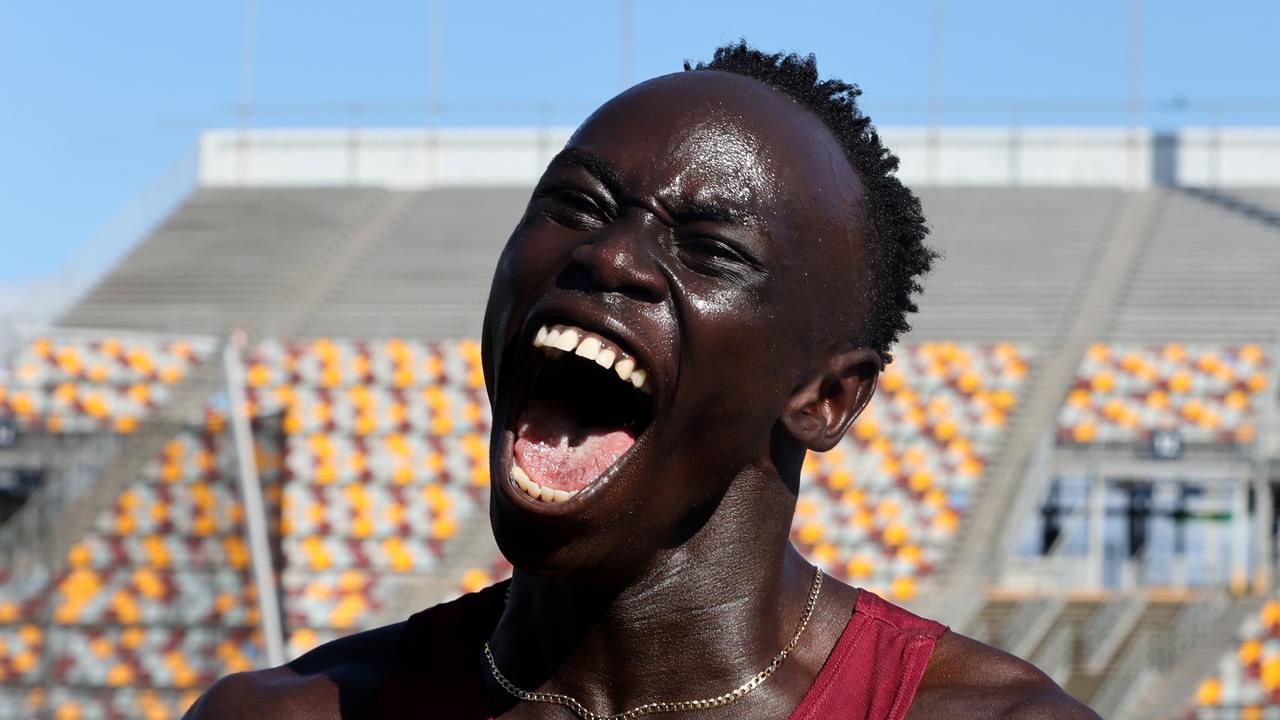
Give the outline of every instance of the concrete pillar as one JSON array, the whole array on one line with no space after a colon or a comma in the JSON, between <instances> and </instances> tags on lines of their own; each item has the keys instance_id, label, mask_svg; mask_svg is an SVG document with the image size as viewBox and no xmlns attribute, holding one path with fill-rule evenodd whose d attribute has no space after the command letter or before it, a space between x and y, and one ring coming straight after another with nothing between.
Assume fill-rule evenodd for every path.
<instances>
[{"instance_id":1,"label":"concrete pillar","mask_svg":"<svg viewBox=\"0 0 1280 720\"><path fill-rule=\"evenodd\" d=\"M1242 477L1232 485L1230 532L1230 567L1229 584L1233 593L1242 594L1248 591L1248 549L1249 535L1247 502L1248 488L1248 478Z\"/></svg>"},{"instance_id":2,"label":"concrete pillar","mask_svg":"<svg viewBox=\"0 0 1280 720\"><path fill-rule=\"evenodd\" d=\"M1271 588L1273 574L1274 554L1274 538L1271 531L1273 524L1272 488L1266 476L1265 466L1255 463L1253 473L1253 485L1255 494L1254 541L1256 549L1253 576L1253 593L1264 594Z\"/></svg>"},{"instance_id":3,"label":"concrete pillar","mask_svg":"<svg viewBox=\"0 0 1280 720\"><path fill-rule=\"evenodd\" d=\"M1097 590L1105 586L1105 558L1106 484L1105 477L1095 469L1091 473L1088 499L1089 507L1088 563L1089 573L1089 584Z\"/></svg>"}]
</instances>

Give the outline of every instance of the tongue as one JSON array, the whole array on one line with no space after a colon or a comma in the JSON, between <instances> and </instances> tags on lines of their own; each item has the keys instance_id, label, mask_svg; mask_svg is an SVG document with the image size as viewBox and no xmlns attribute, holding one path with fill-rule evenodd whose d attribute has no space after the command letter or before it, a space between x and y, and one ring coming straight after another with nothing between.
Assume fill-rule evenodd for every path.
<instances>
[{"instance_id":1,"label":"tongue","mask_svg":"<svg viewBox=\"0 0 1280 720\"><path fill-rule=\"evenodd\" d=\"M587 487L632 446L636 437L624 428L584 427L578 424L562 405L539 399L531 400L518 419L516 437L513 450L516 461L534 483L539 485L572 493Z\"/></svg>"}]
</instances>

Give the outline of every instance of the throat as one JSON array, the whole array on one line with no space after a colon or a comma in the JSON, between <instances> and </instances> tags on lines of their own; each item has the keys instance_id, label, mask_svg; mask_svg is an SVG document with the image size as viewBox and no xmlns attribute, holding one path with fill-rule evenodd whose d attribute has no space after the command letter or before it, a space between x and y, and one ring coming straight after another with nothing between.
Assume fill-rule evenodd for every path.
<instances>
[{"instance_id":1,"label":"throat","mask_svg":"<svg viewBox=\"0 0 1280 720\"><path fill-rule=\"evenodd\" d=\"M816 601L831 592L814 593L814 570L797 555L784 562L783 577L752 577L745 585L714 571L683 573L681 579L648 577L617 594L594 592L564 580L517 573L511 587L509 602L491 640L496 665L518 688L571 695L595 712L622 712L646 703L709 698L734 691L768 666L772 658L793 641L806 615L810 615L797 645L784 662L786 680L781 673L744 697L738 708L794 707L809 687L832 643L829 624L820 620ZM812 657L815 643L821 656ZM797 671L803 680L796 685Z\"/></svg>"}]
</instances>

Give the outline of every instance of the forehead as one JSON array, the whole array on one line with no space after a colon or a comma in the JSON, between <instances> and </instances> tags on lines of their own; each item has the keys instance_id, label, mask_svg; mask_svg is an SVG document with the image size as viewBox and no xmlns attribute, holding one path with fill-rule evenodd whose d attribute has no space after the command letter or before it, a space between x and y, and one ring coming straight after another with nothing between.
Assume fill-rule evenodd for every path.
<instances>
[{"instance_id":1,"label":"forehead","mask_svg":"<svg viewBox=\"0 0 1280 720\"><path fill-rule=\"evenodd\" d=\"M635 86L602 106L575 133L568 146L607 160L633 190L657 195L659 200L694 200L725 205L767 217L782 214L788 219L848 223L859 205L863 188L837 140L818 117L778 91L750 78L714 70L669 74Z\"/></svg>"}]
</instances>

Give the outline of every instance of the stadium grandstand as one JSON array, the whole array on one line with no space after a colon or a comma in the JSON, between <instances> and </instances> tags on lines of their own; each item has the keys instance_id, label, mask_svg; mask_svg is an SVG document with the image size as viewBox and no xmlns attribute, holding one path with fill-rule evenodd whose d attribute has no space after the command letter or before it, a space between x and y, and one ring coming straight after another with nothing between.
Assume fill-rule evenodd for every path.
<instances>
[{"instance_id":1,"label":"stadium grandstand","mask_svg":"<svg viewBox=\"0 0 1280 720\"><path fill-rule=\"evenodd\" d=\"M322 131L211 131L202 137L198 173L176 204L46 325L19 332L0 377L0 718L178 718L204 687L223 674L277 663L335 637L405 618L420 608L508 575L487 522L489 410L477 336L496 256L523 210L533 180L568 135L560 130ZM1129 130L888 130L883 134L903 156L903 177L922 197L934 244L945 255L869 409L835 450L807 458L793 533L796 545L827 571L1033 661L1107 718L1258 718L1280 715L1280 601L1275 578L1280 439L1280 161L1280 132L1187 130L1174 139Z\"/></svg>"}]
</instances>

